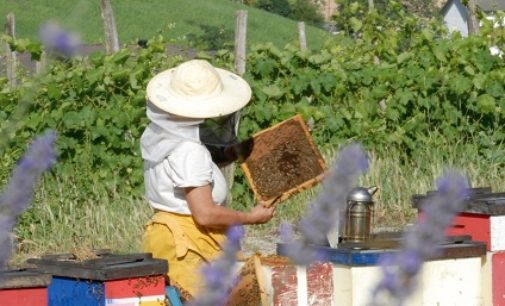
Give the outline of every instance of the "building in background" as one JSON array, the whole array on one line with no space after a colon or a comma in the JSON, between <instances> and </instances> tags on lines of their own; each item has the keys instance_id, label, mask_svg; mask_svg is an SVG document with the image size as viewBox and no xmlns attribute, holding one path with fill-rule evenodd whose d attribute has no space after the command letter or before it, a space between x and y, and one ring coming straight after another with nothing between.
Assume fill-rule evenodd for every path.
<instances>
[{"instance_id":1,"label":"building in background","mask_svg":"<svg viewBox=\"0 0 505 306\"><path fill-rule=\"evenodd\" d=\"M468 37L468 26L467 21L468 17L467 10L466 6L462 4L461 0L449 0L445 2L442 8L442 13L444 22L448 28L451 32L455 31L459 31L463 37ZM479 9L483 11L488 19L494 20L494 13L497 11L505 11L505 0L476 0L476 4Z\"/></svg>"},{"instance_id":2,"label":"building in background","mask_svg":"<svg viewBox=\"0 0 505 306\"><path fill-rule=\"evenodd\" d=\"M326 22L330 22L332 21L332 17L335 12L337 8L337 5L335 0L315 0L317 1L313 1L320 7L321 14L323 15L325 23Z\"/></svg>"}]
</instances>

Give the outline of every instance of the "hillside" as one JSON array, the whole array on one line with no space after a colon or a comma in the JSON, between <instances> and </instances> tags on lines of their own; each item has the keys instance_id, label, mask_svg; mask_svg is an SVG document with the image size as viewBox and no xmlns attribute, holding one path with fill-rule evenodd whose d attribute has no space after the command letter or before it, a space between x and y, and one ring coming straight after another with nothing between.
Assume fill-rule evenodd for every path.
<instances>
[{"instance_id":1,"label":"hillside","mask_svg":"<svg viewBox=\"0 0 505 306\"><path fill-rule=\"evenodd\" d=\"M147 1L143 0L113 0L112 4L118 29L120 43L128 43L141 39L150 38L161 32L168 38L186 42L194 37L205 37L204 27L209 31L221 31L222 35L228 37L226 42L233 43L233 34L235 23L235 12L240 9L246 9L248 13L248 42L249 46L259 43L271 42L280 47L290 42L297 42L297 22L260 10L239 4L230 0L172 0L168 1L156 0ZM99 1L81 0L70 1L66 0L0 0L0 15L5 17L8 12L13 12L16 17L16 36L37 39L38 27L48 20L55 20L68 29L78 32L85 43L97 43L103 41L102 21L100 16ZM307 27L307 39L309 48L318 49L330 35L326 31L312 27Z\"/></svg>"}]
</instances>

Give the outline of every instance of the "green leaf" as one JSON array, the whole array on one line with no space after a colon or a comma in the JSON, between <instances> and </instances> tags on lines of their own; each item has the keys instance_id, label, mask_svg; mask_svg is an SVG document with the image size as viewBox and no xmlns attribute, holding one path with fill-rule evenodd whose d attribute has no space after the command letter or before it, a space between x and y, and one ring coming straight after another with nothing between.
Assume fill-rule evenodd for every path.
<instances>
[{"instance_id":1,"label":"green leaf","mask_svg":"<svg viewBox=\"0 0 505 306\"><path fill-rule=\"evenodd\" d=\"M484 94L480 96L479 96L477 100L477 104L479 111L485 114L487 113L491 113L495 111L496 111L496 102L494 97L488 94Z\"/></svg>"},{"instance_id":2,"label":"green leaf","mask_svg":"<svg viewBox=\"0 0 505 306\"><path fill-rule=\"evenodd\" d=\"M401 63L404 62L412 57L412 53L410 52L404 52L399 55L398 55L397 59L397 63Z\"/></svg>"},{"instance_id":3,"label":"green leaf","mask_svg":"<svg viewBox=\"0 0 505 306\"><path fill-rule=\"evenodd\" d=\"M130 52L129 49L123 49L117 52L112 55L111 60L115 63L119 65L124 64L129 57L130 56Z\"/></svg>"},{"instance_id":4,"label":"green leaf","mask_svg":"<svg viewBox=\"0 0 505 306\"><path fill-rule=\"evenodd\" d=\"M362 28L363 24L361 21L354 17L351 17L349 20L349 22L353 31L356 32L357 32Z\"/></svg>"},{"instance_id":5,"label":"green leaf","mask_svg":"<svg viewBox=\"0 0 505 306\"><path fill-rule=\"evenodd\" d=\"M320 84L319 80L315 79L316 80L312 80L310 83L312 89L315 94L318 95L321 93L321 82Z\"/></svg>"},{"instance_id":6,"label":"green leaf","mask_svg":"<svg viewBox=\"0 0 505 306\"><path fill-rule=\"evenodd\" d=\"M290 86L293 92L298 95L299 94L303 92L306 89L309 84L304 78L299 77L295 77L290 80Z\"/></svg>"},{"instance_id":7,"label":"green leaf","mask_svg":"<svg viewBox=\"0 0 505 306\"><path fill-rule=\"evenodd\" d=\"M486 75L482 73L478 73L478 74L474 76L473 81L473 86L477 89L482 89L485 87L486 79L487 81L487 77Z\"/></svg>"},{"instance_id":8,"label":"green leaf","mask_svg":"<svg viewBox=\"0 0 505 306\"><path fill-rule=\"evenodd\" d=\"M472 85L472 81L468 78L461 75L456 75L450 82L450 88L457 94L462 94L469 91L470 90Z\"/></svg>"},{"instance_id":9,"label":"green leaf","mask_svg":"<svg viewBox=\"0 0 505 306\"><path fill-rule=\"evenodd\" d=\"M277 98L282 96L285 92L282 90L276 85L270 85L262 88L262 92L266 94L268 96L273 98Z\"/></svg>"},{"instance_id":10,"label":"green leaf","mask_svg":"<svg viewBox=\"0 0 505 306\"><path fill-rule=\"evenodd\" d=\"M430 41L434 40L433 39L433 33L427 28L423 28L421 31L422 36L425 40Z\"/></svg>"},{"instance_id":11,"label":"green leaf","mask_svg":"<svg viewBox=\"0 0 505 306\"><path fill-rule=\"evenodd\" d=\"M438 60L442 62L444 62L446 61L446 57L445 50L443 50L439 48L435 48L433 51L433 53Z\"/></svg>"},{"instance_id":12,"label":"green leaf","mask_svg":"<svg viewBox=\"0 0 505 306\"><path fill-rule=\"evenodd\" d=\"M69 111L71 112L68 112L64 115L63 120L64 125L69 129L73 129L79 127L81 122L81 121L80 117L78 113L74 111Z\"/></svg>"},{"instance_id":13,"label":"green leaf","mask_svg":"<svg viewBox=\"0 0 505 306\"><path fill-rule=\"evenodd\" d=\"M31 59L34 61L39 61L41 58L42 51L42 47L40 43L30 42L26 47L27 51L30 52L31 56Z\"/></svg>"},{"instance_id":14,"label":"green leaf","mask_svg":"<svg viewBox=\"0 0 505 306\"><path fill-rule=\"evenodd\" d=\"M265 78L269 77L274 70L275 68L275 62L274 62L271 60L259 60L256 62L256 66L255 68L262 78Z\"/></svg>"},{"instance_id":15,"label":"green leaf","mask_svg":"<svg viewBox=\"0 0 505 306\"><path fill-rule=\"evenodd\" d=\"M472 66L467 65L467 66L464 67L464 71L468 74L472 76L476 75L475 74L475 71Z\"/></svg>"},{"instance_id":16,"label":"green leaf","mask_svg":"<svg viewBox=\"0 0 505 306\"><path fill-rule=\"evenodd\" d=\"M99 68L98 68L90 70L87 74L86 77L86 78L90 84L91 85L95 84L97 82L102 79L104 74L104 70Z\"/></svg>"},{"instance_id":17,"label":"green leaf","mask_svg":"<svg viewBox=\"0 0 505 306\"><path fill-rule=\"evenodd\" d=\"M61 87L57 86L57 84L52 83L48 85L47 90L47 94L49 98L57 100L61 99L62 93Z\"/></svg>"}]
</instances>

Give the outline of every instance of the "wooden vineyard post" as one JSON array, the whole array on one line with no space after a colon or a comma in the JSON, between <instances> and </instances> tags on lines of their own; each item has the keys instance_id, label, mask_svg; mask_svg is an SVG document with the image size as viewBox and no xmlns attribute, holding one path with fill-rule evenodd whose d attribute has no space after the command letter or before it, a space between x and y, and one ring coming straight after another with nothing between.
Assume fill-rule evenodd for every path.
<instances>
[{"instance_id":1,"label":"wooden vineyard post","mask_svg":"<svg viewBox=\"0 0 505 306\"><path fill-rule=\"evenodd\" d=\"M13 88L17 86L16 72L17 66L17 59L16 52L11 50L9 44L6 42L4 48L6 56L6 70L7 78L9 82L9 85ZM5 26L6 34L10 36L15 40L15 16L13 13L9 13L6 18L6 22Z\"/></svg>"},{"instance_id":2,"label":"wooden vineyard post","mask_svg":"<svg viewBox=\"0 0 505 306\"><path fill-rule=\"evenodd\" d=\"M241 76L245 73L246 67L246 43L247 21L247 11L243 10L239 10L236 14L235 40L234 44L235 50L235 60L234 64L236 73ZM226 180L228 187L228 195L227 199L226 204L230 204L232 199L231 196L231 189L234 181L235 167L235 163L231 163L221 168L221 170ZM238 132L238 130L240 119L240 110L235 113L236 118L235 131L235 136Z\"/></svg>"},{"instance_id":3,"label":"wooden vineyard post","mask_svg":"<svg viewBox=\"0 0 505 306\"><path fill-rule=\"evenodd\" d=\"M235 69L238 75L242 75L245 73L246 65L246 43L247 21L247 11L243 10L239 10L236 14L235 42Z\"/></svg>"},{"instance_id":4,"label":"wooden vineyard post","mask_svg":"<svg viewBox=\"0 0 505 306\"><path fill-rule=\"evenodd\" d=\"M36 74L40 74L44 71L47 64L47 53L44 51L43 50L40 56L40 58L36 63L36 68L35 66L36 72Z\"/></svg>"},{"instance_id":5,"label":"wooden vineyard post","mask_svg":"<svg viewBox=\"0 0 505 306\"><path fill-rule=\"evenodd\" d=\"M109 54L119 51L119 42L117 30L112 8L110 0L101 0L101 14L104 26L105 38L105 45L106 53Z\"/></svg>"},{"instance_id":6,"label":"wooden vineyard post","mask_svg":"<svg viewBox=\"0 0 505 306\"><path fill-rule=\"evenodd\" d=\"M305 51L307 50L307 46L305 30L305 23L303 22L298 22L298 26L299 38L300 49L303 51Z\"/></svg>"}]
</instances>

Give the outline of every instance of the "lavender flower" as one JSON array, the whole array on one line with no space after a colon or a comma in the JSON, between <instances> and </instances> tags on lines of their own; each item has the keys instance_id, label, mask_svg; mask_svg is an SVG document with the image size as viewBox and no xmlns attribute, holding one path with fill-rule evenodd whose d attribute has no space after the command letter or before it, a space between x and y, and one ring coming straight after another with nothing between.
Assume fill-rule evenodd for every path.
<instances>
[{"instance_id":1,"label":"lavender flower","mask_svg":"<svg viewBox=\"0 0 505 306\"><path fill-rule=\"evenodd\" d=\"M39 31L39 36L42 43L46 48L49 51L66 57L70 57L76 55L79 49L81 43L78 35L74 33L68 32L62 29L58 23L54 22L48 22L41 27Z\"/></svg>"},{"instance_id":2,"label":"lavender flower","mask_svg":"<svg viewBox=\"0 0 505 306\"><path fill-rule=\"evenodd\" d=\"M440 249L436 247L445 240L445 229L450 225L455 214L460 211L465 200L469 195L469 190L466 178L454 171L447 171L437 184L437 192L425 200L422 204L424 215L415 227L404 235L399 253L389 254L380 260L383 277L373 291L370 305L402 305L415 288L415 277L420 270L424 261L437 254Z\"/></svg>"},{"instance_id":3,"label":"lavender flower","mask_svg":"<svg viewBox=\"0 0 505 306\"><path fill-rule=\"evenodd\" d=\"M343 148L340 152L333 167L330 170L330 174L323 182L323 188L322 192L315 201L310 204L307 212L300 222L301 240L294 240L292 232L291 226L287 224L282 225L280 231L281 238L285 245L285 253L295 264L305 265L317 260L321 260L321 254L317 252L313 245L321 245L325 243L329 232L333 227L341 212L345 211L347 204L347 196L354 186L358 176L368 169L368 157L359 144L353 144Z\"/></svg>"},{"instance_id":4,"label":"lavender flower","mask_svg":"<svg viewBox=\"0 0 505 306\"><path fill-rule=\"evenodd\" d=\"M218 258L204 267L202 272L205 279L205 289L200 295L188 304L190 306L218 306L223 305L226 303L229 291L236 281L233 270L236 260L236 254L240 248L240 241L244 235L244 230L242 226L239 225L230 227L227 233L228 240L223 249L223 254Z\"/></svg>"},{"instance_id":5,"label":"lavender flower","mask_svg":"<svg viewBox=\"0 0 505 306\"><path fill-rule=\"evenodd\" d=\"M0 268L4 268L11 250L10 234L16 223L17 217L28 208L32 200L35 185L40 176L55 163L55 156L54 143L57 135L51 131L35 139L23 157L18 163L9 182L4 190L0 195L0 244L3 246L0 249Z\"/></svg>"}]
</instances>

